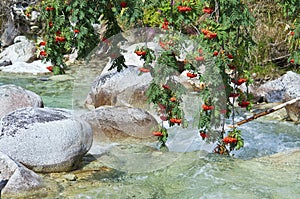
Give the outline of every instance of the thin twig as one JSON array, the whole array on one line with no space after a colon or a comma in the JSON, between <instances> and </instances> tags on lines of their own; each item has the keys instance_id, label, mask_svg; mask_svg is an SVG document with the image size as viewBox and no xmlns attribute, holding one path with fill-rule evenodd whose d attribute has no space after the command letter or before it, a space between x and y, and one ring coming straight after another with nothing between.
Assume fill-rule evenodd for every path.
<instances>
[{"instance_id":1,"label":"thin twig","mask_svg":"<svg viewBox=\"0 0 300 199\"><path fill-rule=\"evenodd\" d=\"M264 64L270 62L276 61L282 59L283 59L290 56L292 54L289 54L282 56L272 59L263 61L262 63Z\"/></svg>"}]
</instances>

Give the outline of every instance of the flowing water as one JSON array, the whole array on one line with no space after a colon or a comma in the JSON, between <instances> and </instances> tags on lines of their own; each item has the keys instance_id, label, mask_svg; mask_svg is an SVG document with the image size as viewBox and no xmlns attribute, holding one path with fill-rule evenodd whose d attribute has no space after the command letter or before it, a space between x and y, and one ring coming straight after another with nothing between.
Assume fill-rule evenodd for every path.
<instances>
[{"instance_id":1,"label":"flowing water","mask_svg":"<svg viewBox=\"0 0 300 199\"><path fill-rule=\"evenodd\" d=\"M45 106L50 107L72 108L72 98L71 98L73 91L73 81L54 81L48 78L50 76L40 76L20 75L4 74L0 74L0 86L6 84L13 84L34 92L41 96L43 100Z\"/></svg>"},{"instance_id":2,"label":"flowing water","mask_svg":"<svg viewBox=\"0 0 300 199\"><path fill-rule=\"evenodd\" d=\"M83 165L80 170L71 172L77 179L66 180L59 174L44 174L45 181L49 183L42 194L32 196L32 198L122 198L156 199L160 198L174 199L223 198L292 199L300 198L300 126L292 123L261 118L241 126L246 146L236 153L234 157L225 157L210 153L214 147L213 143L209 145L200 139L197 129L191 125L187 128L174 127L169 129L170 136L168 142L169 152L156 151L153 143L113 144L105 146L98 145L85 156ZM88 91L89 85L85 83L85 89L77 90L79 83L73 80L59 81L50 80L46 77L0 75L0 85L7 84L15 84L37 93L43 98L45 106L73 109L75 104L77 108ZM241 115L238 119L242 119L245 115ZM74 94L80 97L74 99ZM276 155L272 155L280 152L286 152Z\"/></svg>"}]
</instances>

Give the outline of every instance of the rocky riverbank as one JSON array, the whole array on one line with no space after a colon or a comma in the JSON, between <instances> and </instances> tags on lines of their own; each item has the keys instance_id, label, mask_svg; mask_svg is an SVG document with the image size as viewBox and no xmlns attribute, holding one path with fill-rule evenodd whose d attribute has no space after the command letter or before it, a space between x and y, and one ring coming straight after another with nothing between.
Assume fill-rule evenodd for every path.
<instances>
[{"instance_id":1,"label":"rocky riverbank","mask_svg":"<svg viewBox=\"0 0 300 199\"><path fill-rule=\"evenodd\" d=\"M77 106L72 110L63 110L58 108L44 108L44 104L40 96L22 88L11 85L0 86L1 97L0 102L0 109L1 117L0 126L1 132L0 137L1 165L16 165L9 170L6 166L1 167L0 182L7 182L2 191L3 197L8 198L17 193L28 195L35 194L46 197L45 190L55 189L51 196L59 193L62 185L66 196L75 191L69 187L77 183L77 186L95 187L88 181L92 178L111 179L122 177L124 171L155 170L159 167L163 168L167 162L160 166L162 152L156 150L155 141L151 133L161 121L149 112L149 107L146 103L145 93L152 77L147 74L140 75L138 69L140 62L135 62L136 66L131 66L120 73L113 71L108 72L104 69L105 61L93 60L88 64L83 63L79 65L70 67L67 75L52 77L53 81L73 81L74 85L73 100ZM34 58L35 53L31 51L23 54L23 49L30 45L34 48L30 41L21 36L15 43L5 49L1 54L1 59L0 63L4 63L1 69L3 73L27 73L33 75L52 75L45 64L36 69L35 61L28 63ZM258 102L283 102L300 95L299 86L300 78L299 74L289 72L276 80L268 82L256 88L251 88ZM286 112L281 112L283 118L287 116L295 122L299 121L299 103L286 108ZM142 168L140 164L132 165L136 161L149 161L154 160L153 167ZM183 153L166 153L164 158L172 161ZM178 81L191 89L191 83L183 74ZM128 51L125 57L128 62L139 57ZM298 156L299 152L297 150L287 154ZM98 186L103 185L103 181L98 182L91 181ZM295 159L291 157L291 163L295 164ZM37 175L34 171L41 173L51 173ZM129 45L128 50L135 49ZM25 68L21 67L21 63L25 64ZM275 156L284 158L284 155ZM267 107L259 107L264 110ZM279 115L274 113L275 118Z\"/></svg>"}]
</instances>

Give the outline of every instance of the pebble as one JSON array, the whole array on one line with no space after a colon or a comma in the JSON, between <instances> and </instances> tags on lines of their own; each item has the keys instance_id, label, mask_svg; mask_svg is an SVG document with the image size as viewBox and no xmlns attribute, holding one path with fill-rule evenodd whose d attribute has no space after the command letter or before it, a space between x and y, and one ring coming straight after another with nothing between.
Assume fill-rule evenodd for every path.
<instances>
[{"instance_id":1,"label":"pebble","mask_svg":"<svg viewBox=\"0 0 300 199\"><path fill-rule=\"evenodd\" d=\"M77 178L76 175L75 175L71 173L65 175L63 175L63 179L64 178L69 181L76 181Z\"/></svg>"}]
</instances>

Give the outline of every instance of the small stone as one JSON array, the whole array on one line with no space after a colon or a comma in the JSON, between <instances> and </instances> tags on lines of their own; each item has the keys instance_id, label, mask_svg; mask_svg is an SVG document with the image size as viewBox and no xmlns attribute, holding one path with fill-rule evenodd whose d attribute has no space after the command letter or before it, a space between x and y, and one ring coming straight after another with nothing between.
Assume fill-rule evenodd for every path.
<instances>
[{"instance_id":1,"label":"small stone","mask_svg":"<svg viewBox=\"0 0 300 199\"><path fill-rule=\"evenodd\" d=\"M77 178L76 175L75 175L71 173L68 174L62 176L64 177L64 178L69 181L76 181Z\"/></svg>"},{"instance_id":2,"label":"small stone","mask_svg":"<svg viewBox=\"0 0 300 199\"><path fill-rule=\"evenodd\" d=\"M0 67L2 67L7 66L12 64L13 63L9 60L0 60Z\"/></svg>"},{"instance_id":3,"label":"small stone","mask_svg":"<svg viewBox=\"0 0 300 199\"><path fill-rule=\"evenodd\" d=\"M38 79L41 81L49 81L50 80L49 76L43 76Z\"/></svg>"}]
</instances>

